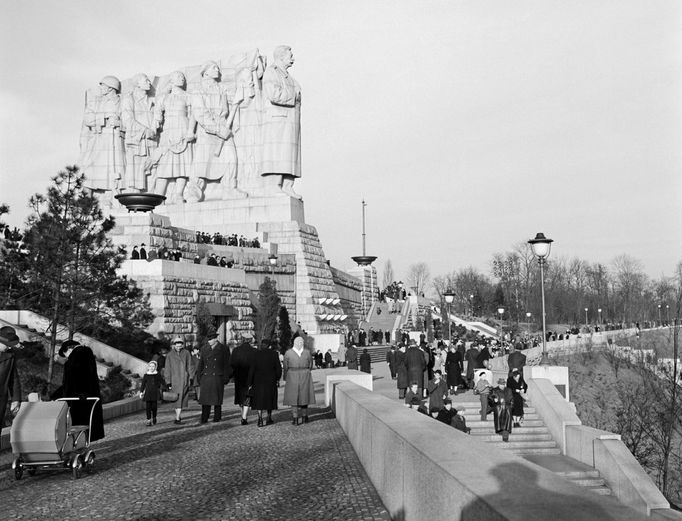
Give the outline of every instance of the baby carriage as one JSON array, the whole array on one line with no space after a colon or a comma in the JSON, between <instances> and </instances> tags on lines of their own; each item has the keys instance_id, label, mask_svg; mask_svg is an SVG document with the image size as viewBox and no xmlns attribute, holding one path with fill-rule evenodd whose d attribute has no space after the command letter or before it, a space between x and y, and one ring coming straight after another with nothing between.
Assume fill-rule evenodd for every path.
<instances>
[{"instance_id":1,"label":"baby carriage","mask_svg":"<svg viewBox=\"0 0 682 521\"><path fill-rule=\"evenodd\" d=\"M100 398L94 396L86 398L63 398L50 402L28 402L23 404L11 427L10 438L13 455L12 469L16 480L21 479L25 469L31 477L36 473L36 469L71 470L73 479L79 479L84 469L88 474L94 469L95 453L89 449L93 410ZM92 402L89 425L71 425L68 401L80 401Z\"/></svg>"}]
</instances>

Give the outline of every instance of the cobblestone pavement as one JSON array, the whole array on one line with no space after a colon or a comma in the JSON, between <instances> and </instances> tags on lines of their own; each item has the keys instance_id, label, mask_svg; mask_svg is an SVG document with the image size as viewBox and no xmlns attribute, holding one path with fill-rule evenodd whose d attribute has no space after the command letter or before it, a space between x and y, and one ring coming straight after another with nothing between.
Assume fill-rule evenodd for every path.
<instances>
[{"instance_id":1,"label":"cobblestone pavement","mask_svg":"<svg viewBox=\"0 0 682 521\"><path fill-rule=\"evenodd\" d=\"M249 425L242 427L229 385L221 423L199 424L199 406L193 400L184 416L182 425L174 425L172 405L161 406L157 426L146 427L143 412L114 420L105 424L106 438L91 445L97 454L96 472L73 481L70 473L41 471L16 482L10 467L11 453L0 454L0 520L96 519L101 520L319 520L360 521L391 520L343 432L329 410L320 405L311 409L310 424L293 427L288 407L274 412L275 424L258 429L255 414L249 415ZM318 404L325 403L321 385L317 381ZM316 371L316 381L323 373Z\"/></svg>"}]
</instances>

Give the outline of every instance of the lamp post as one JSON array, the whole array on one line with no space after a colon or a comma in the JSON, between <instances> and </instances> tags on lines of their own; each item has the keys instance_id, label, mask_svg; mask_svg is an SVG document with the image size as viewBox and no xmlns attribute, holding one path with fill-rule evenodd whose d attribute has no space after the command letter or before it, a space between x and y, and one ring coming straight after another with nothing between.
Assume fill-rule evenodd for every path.
<instances>
[{"instance_id":1,"label":"lamp post","mask_svg":"<svg viewBox=\"0 0 682 521\"><path fill-rule=\"evenodd\" d=\"M599 320L599 324L601 327L602 323L602 316L601 318L602 309L600 308L598 308Z\"/></svg>"},{"instance_id":2,"label":"lamp post","mask_svg":"<svg viewBox=\"0 0 682 521\"><path fill-rule=\"evenodd\" d=\"M270 266L270 270L271 276L274 281L274 266L276 265L278 257L274 254L271 254L268 258Z\"/></svg>"},{"instance_id":3,"label":"lamp post","mask_svg":"<svg viewBox=\"0 0 682 521\"><path fill-rule=\"evenodd\" d=\"M669 306L670 305L666 304L666 325L670 326L669 313Z\"/></svg>"},{"instance_id":4,"label":"lamp post","mask_svg":"<svg viewBox=\"0 0 682 521\"><path fill-rule=\"evenodd\" d=\"M529 339L530 337L530 324L531 312L526 312L527 324L527 335Z\"/></svg>"},{"instance_id":5,"label":"lamp post","mask_svg":"<svg viewBox=\"0 0 682 521\"><path fill-rule=\"evenodd\" d=\"M585 314L585 323L586 329L588 326L588 308L586 307L584 308Z\"/></svg>"},{"instance_id":6,"label":"lamp post","mask_svg":"<svg viewBox=\"0 0 682 521\"><path fill-rule=\"evenodd\" d=\"M472 294L470 294L470 301L471 313L472 319L474 316L474 310L473 303L474 295Z\"/></svg>"},{"instance_id":7,"label":"lamp post","mask_svg":"<svg viewBox=\"0 0 682 521\"><path fill-rule=\"evenodd\" d=\"M447 304L447 318L448 336L448 340L451 341L451 333L450 310L450 306L454 299L455 295L454 291L449 288L444 292L444 297Z\"/></svg>"},{"instance_id":8,"label":"lamp post","mask_svg":"<svg viewBox=\"0 0 682 521\"><path fill-rule=\"evenodd\" d=\"M551 250L551 243L554 241L545 237L543 233L537 233L535 238L528 241L534 254L537 258L540 266L541 284L542 310L542 317L543 335L542 339L543 345L542 358L540 364L543 365L549 365L549 361L546 349L546 317L545 306L544 283L544 266Z\"/></svg>"},{"instance_id":9,"label":"lamp post","mask_svg":"<svg viewBox=\"0 0 682 521\"><path fill-rule=\"evenodd\" d=\"M503 331L502 320L503 320L504 308L502 307L498 307L497 312L498 312L500 316L500 320L501 324L500 327L501 331Z\"/></svg>"},{"instance_id":10,"label":"lamp post","mask_svg":"<svg viewBox=\"0 0 682 521\"><path fill-rule=\"evenodd\" d=\"M661 325L661 304L658 304L658 308L659 322L659 328Z\"/></svg>"}]
</instances>

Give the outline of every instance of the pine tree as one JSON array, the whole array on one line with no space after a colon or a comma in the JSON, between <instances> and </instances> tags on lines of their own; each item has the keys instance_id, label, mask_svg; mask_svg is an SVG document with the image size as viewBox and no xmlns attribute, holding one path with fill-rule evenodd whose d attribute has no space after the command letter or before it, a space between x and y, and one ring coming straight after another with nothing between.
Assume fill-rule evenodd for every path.
<instances>
[{"instance_id":1,"label":"pine tree","mask_svg":"<svg viewBox=\"0 0 682 521\"><path fill-rule=\"evenodd\" d=\"M279 311L278 320L278 340L280 351L283 353L292 346L292 332L288 310L285 306L281 306Z\"/></svg>"}]
</instances>

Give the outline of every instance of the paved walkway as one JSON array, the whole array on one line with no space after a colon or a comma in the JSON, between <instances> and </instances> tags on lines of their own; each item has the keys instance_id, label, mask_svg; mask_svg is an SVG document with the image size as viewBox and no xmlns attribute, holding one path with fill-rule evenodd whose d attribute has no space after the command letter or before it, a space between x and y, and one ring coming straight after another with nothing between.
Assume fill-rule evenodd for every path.
<instances>
[{"instance_id":1,"label":"paved walkway","mask_svg":"<svg viewBox=\"0 0 682 521\"><path fill-rule=\"evenodd\" d=\"M275 425L257 428L255 415L249 415L249 426L241 426L231 387L227 388L222 422L199 425L199 406L193 401L182 425L173 425L173 409L165 404L159 414L159 423L153 427L145 426L143 412L106 423L106 438L92 445L97 454L96 472L74 481L69 473L40 471L33 478L25 474L22 480L16 482L10 468L11 453L0 454L0 519L7 520L96 519L107 520L295 520L384 521L390 518L341 428L324 405L322 381L324 371L314 371L319 406L312 408L311 421L308 425L293 426L288 408L275 412Z\"/></svg>"}]
</instances>

